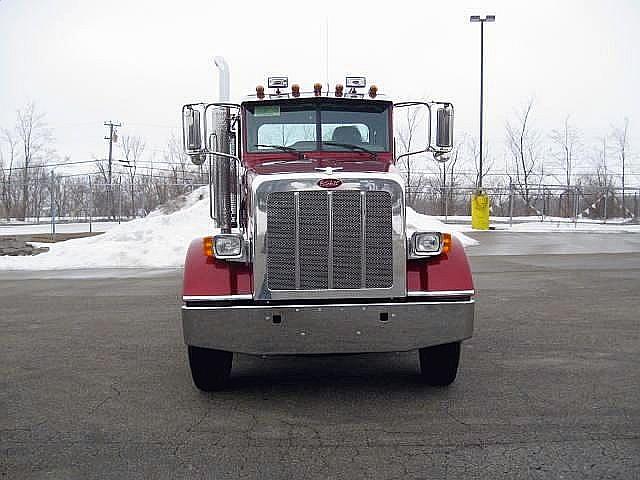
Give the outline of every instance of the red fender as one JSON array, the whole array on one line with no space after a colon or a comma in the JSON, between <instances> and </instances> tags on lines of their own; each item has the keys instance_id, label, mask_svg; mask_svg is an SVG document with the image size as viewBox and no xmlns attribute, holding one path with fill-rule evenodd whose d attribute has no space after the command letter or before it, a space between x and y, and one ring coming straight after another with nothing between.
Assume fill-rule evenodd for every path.
<instances>
[{"instance_id":1,"label":"red fender","mask_svg":"<svg viewBox=\"0 0 640 480\"><path fill-rule=\"evenodd\" d=\"M223 261L204 255L203 239L199 238L192 241L186 254L183 279L183 296L221 296L252 293L252 265L239 262Z\"/></svg>"},{"instance_id":2,"label":"red fender","mask_svg":"<svg viewBox=\"0 0 640 480\"><path fill-rule=\"evenodd\" d=\"M446 291L469 290L474 289L470 266L462 243L456 238L452 236L452 247L449 253L440 255L436 257L416 260L407 260L407 291Z\"/></svg>"},{"instance_id":3,"label":"red fender","mask_svg":"<svg viewBox=\"0 0 640 480\"><path fill-rule=\"evenodd\" d=\"M252 265L239 262L221 261L214 258L205 256L202 237L191 242L186 256L183 281L183 296L216 296L246 294L252 294L253 288L252 279ZM430 259L407 260L407 291L445 291L470 290L474 289L470 266L462 243L452 236L452 248L450 252Z\"/></svg>"}]
</instances>

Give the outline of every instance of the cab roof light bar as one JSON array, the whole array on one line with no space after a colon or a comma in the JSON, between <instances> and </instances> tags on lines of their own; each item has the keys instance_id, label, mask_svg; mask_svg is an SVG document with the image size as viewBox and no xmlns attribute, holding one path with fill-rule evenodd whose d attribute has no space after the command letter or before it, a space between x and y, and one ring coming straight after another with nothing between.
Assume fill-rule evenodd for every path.
<instances>
[{"instance_id":1,"label":"cab roof light bar","mask_svg":"<svg viewBox=\"0 0 640 480\"><path fill-rule=\"evenodd\" d=\"M366 77L356 77L348 76L345 80L345 84L348 90L348 96L353 97L364 97L364 94L359 94L356 89L362 88L366 87Z\"/></svg>"},{"instance_id":2,"label":"cab roof light bar","mask_svg":"<svg viewBox=\"0 0 640 480\"><path fill-rule=\"evenodd\" d=\"M268 98L273 98L288 97L290 94L282 94L280 89L286 89L288 86L288 77L284 76L280 76L276 77L268 77L268 88L272 89L275 88L276 90L274 94L270 94Z\"/></svg>"},{"instance_id":3,"label":"cab roof light bar","mask_svg":"<svg viewBox=\"0 0 640 480\"><path fill-rule=\"evenodd\" d=\"M288 77L284 76L281 76L277 77L268 77L268 88L288 88Z\"/></svg>"}]
</instances>

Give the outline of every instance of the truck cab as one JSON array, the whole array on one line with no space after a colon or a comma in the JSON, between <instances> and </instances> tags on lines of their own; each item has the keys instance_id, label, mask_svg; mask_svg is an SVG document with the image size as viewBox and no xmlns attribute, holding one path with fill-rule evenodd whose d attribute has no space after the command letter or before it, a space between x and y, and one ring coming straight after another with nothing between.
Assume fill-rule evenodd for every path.
<instances>
[{"instance_id":1,"label":"truck cab","mask_svg":"<svg viewBox=\"0 0 640 480\"><path fill-rule=\"evenodd\" d=\"M210 182L210 212L218 228L211 236L192 240L185 259L182 317L184 335L194 384L204 392L223 388L230 376L233 354L276 355L337 354L418 350L422 376L427 384L443 386L452 383L457 373L461 342L472 335L474 314L473 283L462 243L444 232L406 230L405 182L395 164L393 110L419 105L429 113L425 147L411 154L428 152L442 161L452 147L453 106L447 102L408 102L396 104L380 95L376 86L366 87L365 77L349 77L333 89L318 83L305 92L296 83L289 88L287 77L270 78L267 89L259 85L254 95L235 105L223 99L215 104L186 104L183 108L184 148L194 163L208 167Z\"/></svg>"}]
</instances>

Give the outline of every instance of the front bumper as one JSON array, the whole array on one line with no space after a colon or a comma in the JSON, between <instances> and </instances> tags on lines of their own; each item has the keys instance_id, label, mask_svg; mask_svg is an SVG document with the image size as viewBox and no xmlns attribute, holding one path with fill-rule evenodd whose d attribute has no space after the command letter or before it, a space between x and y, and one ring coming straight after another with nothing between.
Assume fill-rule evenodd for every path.
<instances>
[{"instance_id":1,"label":"front bumper","mask_svg":"<svg viewBox=\"0 0 640 480\"><path fill-rule=\"evenodd\" d=\"M201 306L197 304L188 304L182 307L182 315L184 338L187 345L258 355L354 353L404 351L463 340L472 337L474 316L474 299L468 298L463 300L374 303L355 303L280 305L245 304L239 305Z\"/></svg>"}]
</instances>

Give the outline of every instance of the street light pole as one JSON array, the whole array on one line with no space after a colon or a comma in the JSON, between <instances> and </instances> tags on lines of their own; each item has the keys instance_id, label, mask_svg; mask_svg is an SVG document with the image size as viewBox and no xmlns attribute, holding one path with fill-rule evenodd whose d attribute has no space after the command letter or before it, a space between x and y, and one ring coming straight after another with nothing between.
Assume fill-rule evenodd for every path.
<instances>
[{"instance_id":1,"label":"street light pole","mask_svg":"<svg viewBox=\"0 0 640 480\"><path fill-rule=\"evenodd\" d=\"M471 16L469 21L473 23L480 22L480 113L479 136L479 167L478 190L482 192L483 172L483 79L484 49L483 45L484 33L484 22L495 22L495 15L488 15L484 17L478 16Z\"/></svg>"}]
</instances>

